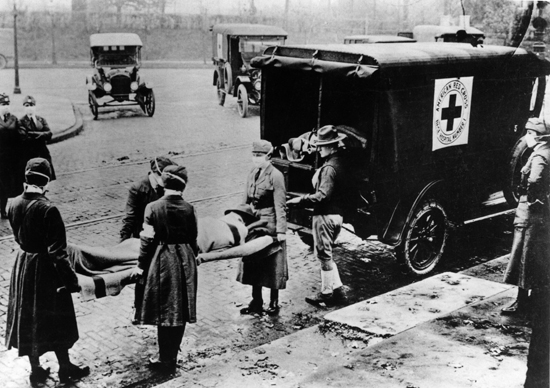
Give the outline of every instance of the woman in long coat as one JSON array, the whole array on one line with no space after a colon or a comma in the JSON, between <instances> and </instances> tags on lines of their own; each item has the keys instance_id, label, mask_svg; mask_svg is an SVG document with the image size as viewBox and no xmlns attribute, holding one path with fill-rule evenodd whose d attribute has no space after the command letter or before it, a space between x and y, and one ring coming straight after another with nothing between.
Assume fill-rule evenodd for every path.
<instances>
[{"instance_id":1,"label":"woman in long coat","mask_svg":"<svg viewBox=\"0 0 550 388\"><path fill-rule=\"evenodd\" d=\"M182 196L188 180L185 167L173 165L165 168L162 174L165 190L164 196L146 206L145 212L144 227L140 235L141 245L138 265L133 273L144 281L144 294L140 309L137 313L138 324L157 325L158 331L159 357L155 359L150 359L150 366L168 372L176 367L177 355L187 322L192 323L196 322L197 267L195 258L198 251L196 243L197 235L197 219L193 206L186 202Z\"/></svg>"},{"instance_id":2,"label":"woman in long coat","mask_svg":"<svg viewBox=\"0 0 550 388\"><path fill-rule=\"evenodd\" d=\"M38 157L48 160L51 166L52 172L52 181L56 179L55 170L53 166L51 155L47 147L47 143L52 137L52 133L46 120L42 117L36 115L35 110L36 100L31 96L26 96L23 101L23 105L26 113L19 121L21 129L25 135L23 141L23 154L25 158L25 161Z\"/></svg>"},{"instance_id":3,"label":"woman in long coat","mask_svg":"<svg viewBox=\"0 0 550 388\"><path fill-rule=\"evenodd\" d=\"M12 115L9 110L10 104L9 98L6 94L0 93L0 217L6 219L6 209L8 198L13 198L23 193L24 169L26 161L21 154L21 147L23 135L20 131L19 121L16 116Z\"/></svg>"},{"instance_id":4,"label":"woman in long coat","mask_svg":"<svg viewBox=\"0 0 550 388\"><path fill-rule=\"evenodd\" d=\"M550 262L550 206L549 202L550 188L550 146L548 142L550 134L550 122L547 130L545 123L536 118L530 118L526 125L527 134L524 136L528 146L534 149L526 164L521 171L522 177L520 189L522 191L516 212L514 223L515 230L509 263L504 278L504 282L518 286L518 297L511 305L503 308L502 314L510 314L527 311L529 299L529 290L548 285L550 280L549 272Z\"/></svg>"},{"instance_id":5,"label":"woman in long coat","mask_svg":"<svg viewBox=\"0 0 550 388\"><path fill-rule=\"evenodd\" d=\"M66 237L64 223L57 208L44 196L44 188L49 181L51 174L49 163L45 159L35 158L28 161L25 174L26 184L24 193L11 203L8 212L9 219L16 241L20 247L12 272L8 305L6 335L6 348L17 347L19 356L28 356L31 364L31 380L43 380L48 376L49 370L40 367L39 358L44 352L55 351L60 366L58 374L61 381L86 376L89 372L89 368L80 368L70 362L68 351L79 338L75 313L70 292L76 292L80 289L77 278L70 264L66 250Z\"/></svg>"},{"instance_id":6,"label":"woman in long coat","mask_svg":"<svg viewBox=\"0 0 550 388\"><path fill-rule=\"evenodd\" d=\"M273 148L271 142L264 140L253 142L253 148L252 152L254 168L250 172L247 179L244 202L251 205L257 217L267 222L266 233L277 238L279 244L257 254L265 257L251 259L243 258L240 264L237 280L244 284L252 285L252 300L246 308L241 309L242 314L264 313L263 306L262 287L270 288L270 304L266 312L270 315L278 314L280 307L278 303L280 289L285 289L288 278L288 270L286 250L286 233L287 229L286 216L286 190L282 173L273 166L270 161ZM255 234L252 229L251 235Z\"/></svg>"}]
</instances>

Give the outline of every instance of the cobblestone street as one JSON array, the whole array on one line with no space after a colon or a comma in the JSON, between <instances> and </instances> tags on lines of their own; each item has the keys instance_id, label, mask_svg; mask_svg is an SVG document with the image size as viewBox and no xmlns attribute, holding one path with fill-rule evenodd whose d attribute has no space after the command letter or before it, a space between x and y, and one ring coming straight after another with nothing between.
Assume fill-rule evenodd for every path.
<instances>
[{"instance_id":1,"label":"cobblestone street","mask_svg":"<svg viewBox=\"0 0 550 388\"><path fill-rule=\"evenodd\" d=\"M49 146L58 177L52 184L47 195L58 206L66 224L69 242L82 245L108 247L118 243L121 218L130 184L147 174L151 157L167 154L189 170L189 184L184 197L196 207L199 217L222 215L224 210L241 202L244 181L249 168L251 143L260 135L258 111L244 121L238 115L232 97L223 108L217 104L210 70L143 70L154 82L158 106L153 119L134 109L121 113L107 113L94 122L85 101L83 70L43 70L23 70L22 75L24 93L32 93L32 87L69 97L84 115L84 131L77 137ZM238 262L233 260L208 263L199 267L198 322L187 327L180 355L180 366L176 374L196 373L209 364L243 350L252 348L318 323L328 311L314 308L304 301L304 296L316 291L319 284L319 266L308 247L296 236L289 233L288 247L290 280L281 295L282 308L278 317L241 316L238 310L249 302L251 288L235 281ZM156 354L156 327L132 326L133 286L128 286L117 296L82 302L77 294L73 295L81 338L70 351L76 362L91 366L91 375L73 385L77 387L146 387L163 380L146 367L148 357ZM343 282L352 288L350 303L380 294L416 280L401 274L391 253L381 243L358 241L350 233L344 233L335 252ZM10 274L16 249L8 222L0 220L0 379L3 387L27 387L30 368L26 357L18 358L16 348L8 351L3 345ZM43 364L53 370L44 387L58 386L57 363L52 352L41 358ZM67 84L57 88L53 85L63 71Z\"/></svg>"}]
</instances>

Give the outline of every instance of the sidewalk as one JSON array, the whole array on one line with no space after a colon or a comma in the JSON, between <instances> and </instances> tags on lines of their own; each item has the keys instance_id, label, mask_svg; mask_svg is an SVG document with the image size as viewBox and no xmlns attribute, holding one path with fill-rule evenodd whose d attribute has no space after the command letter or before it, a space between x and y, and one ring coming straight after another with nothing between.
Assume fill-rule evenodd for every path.
<instances>
[{"instance_id":1,"label":"sidewalk","mask_svg":"<svg viewBox=\"0 0 550 388\"><path fill-rule=\"evenodd\" d=\"M500 316L500 308L514 298L517 291L511 286L470 276L480 269L475 268L462 273L444 273L362 302L331 312L325 316L325 322L232 357L184 374L178 378L157 386L161 388L192 387L359 387L442 388L446 387L521 388L524 384L530 332L524 319ZM508 258L502 257L482 266L502 264Z\"/></svg>"},{"instance_id":2,"label":"sidewalk","mask_svg":"<svg viewBox=\"0 0 550 388\"><path fill-rule=\"evenodd\" d=\"M36 114L45 118L52 132L53 136L50 143L58 142L76 135L83 129L83 123L81 114L68 99L46 94L33 94L37 104L36 109ZM10 97L10 105L11 113L19 118L25 114L22 103L27 94L18 94L8 93Z\"/></svg>"}]
</instances>

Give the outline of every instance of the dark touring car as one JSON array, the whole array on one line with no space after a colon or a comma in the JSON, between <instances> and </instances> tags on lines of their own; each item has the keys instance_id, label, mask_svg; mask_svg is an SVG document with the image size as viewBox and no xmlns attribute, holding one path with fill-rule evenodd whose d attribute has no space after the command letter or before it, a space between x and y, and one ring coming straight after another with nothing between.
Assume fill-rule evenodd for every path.
<instances>
[{"instance_id":1,"label":"dark touring car","mask_svg":"<svg viewBox=\"0 0 550 388\"><path fill-rule=\"evenodd\" d=\"M271 47L252 61L252 65L262 70L261 137L277 145L289 144L289 139L301 136L307 140L320 127L331 124L347 135L344 152L348 161L349 207L343 221L353 225L356 234L362 238L377 234L379 240L396 248L396 252L410 270L417 274L428 274L443 256L451 223L459 225L484 216L508 210L515 205L513 181L525 149L520 138L528 118L540 114L546 83L544 77L550 73L550 63L524 50L497 46L473 47L469 44L445 43L392 43L365 45L320 45ZM284 174L290 197L312 191L311 178L321 161L313 154L297 159L281 152L274 155L273 162ZM291 228L306 238L311 226L311 209L289 208Z\"/></svg>"}]
</instances>

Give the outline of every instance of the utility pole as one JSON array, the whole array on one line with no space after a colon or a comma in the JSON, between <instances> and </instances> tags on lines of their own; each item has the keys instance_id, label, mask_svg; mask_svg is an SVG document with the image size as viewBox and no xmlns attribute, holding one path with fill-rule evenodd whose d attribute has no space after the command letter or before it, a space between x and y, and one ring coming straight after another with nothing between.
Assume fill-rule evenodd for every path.
<instances>
[{"instance_id":1,"label":"utility pole","mask_svg":"<svg viewBox=\"0 0 550 388\"><path fill-rule=\"evenodd\" d=\"M56 53L55 31L55 14L53 9L54 5L52 0L50 0L49 7L49 11L51 19L51 30L52 50L52 64L57 64Z\"/></svg>"},{"instance_id":2,"label":"utility pole","mask_svg":"<svg viewBox=\"0 0 550 388\"><path fill-rule=\"evenodd\" d=\"M15 81L14 94L21 94L21 90L19 86L19 70L18 57L17 34L17 11L15 1L14 4L13 8L14 24L14 63L15 77Z\"/></svg>"}]
</instances>

